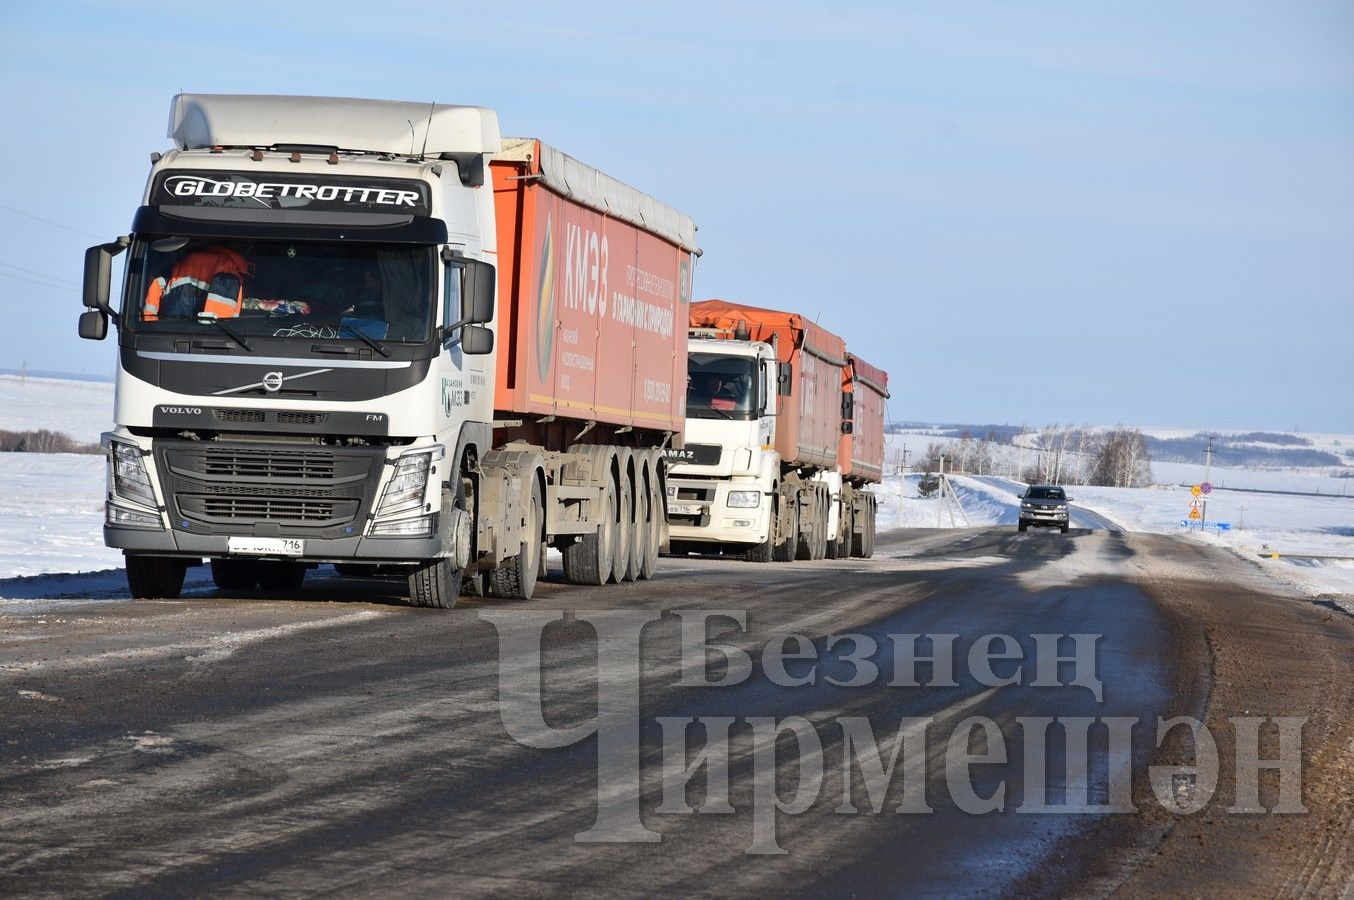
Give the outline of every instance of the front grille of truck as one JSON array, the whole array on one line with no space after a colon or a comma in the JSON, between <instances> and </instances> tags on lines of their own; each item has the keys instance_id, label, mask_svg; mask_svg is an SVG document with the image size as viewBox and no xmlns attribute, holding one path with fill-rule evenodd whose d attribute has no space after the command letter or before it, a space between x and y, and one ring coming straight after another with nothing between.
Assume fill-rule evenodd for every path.
<instances>
[{"instance_id":1,"label":"front grille of truck","mask_svg":"<svg viewBox=\"0 0 1354 900\"><path fill-rule=\"evenodd\" d=\"M321 538L339 538L360 535L385 458L383 448L328 448L156 440L154 453L175 529L201 534L224 534L242 536L283 534Z\"/></svg>"}]
</instances>

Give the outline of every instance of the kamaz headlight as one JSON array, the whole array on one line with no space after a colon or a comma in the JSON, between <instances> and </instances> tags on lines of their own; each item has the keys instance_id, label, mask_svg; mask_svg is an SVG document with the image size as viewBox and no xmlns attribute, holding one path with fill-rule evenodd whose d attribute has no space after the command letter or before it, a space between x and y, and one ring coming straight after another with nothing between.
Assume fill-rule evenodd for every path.
<instances>
[{"instance_id":1,"label":"kamaz headlight","mask_svg":"<svg viewBox=\"0 0 1354 900\"><path fill-rule=\"evenodd\" d=\"M435 449L408 453L400 457L382 496L377 512L377 516L386 516L416 510L424 505L428 482L433 460L443 458L444 450L440 446Z\"/></svg>"},{"instance_id":2,"label":"kamaz headlight","mask_svg":"<svg viewBox=\"0 0 1354 900\"><path fill-rule=\"evenodd\" d=\"M732 508L754 508L760 505L761 497L761 491L730 491L727 496L727 505Z\"/></svg>"},{"instance_id":3,"label":"kamaz headlight","mask_svg":"<svg viewBox=\"0 0 1354 900\"><path fill-rule=\"evenodd\" d=\"M155 496L144 463L140 448L131 444L114 441L110 443L110 461L113 477L113 492L119 497L154 508L156 504Z\"/></svg>"}]
</instances>

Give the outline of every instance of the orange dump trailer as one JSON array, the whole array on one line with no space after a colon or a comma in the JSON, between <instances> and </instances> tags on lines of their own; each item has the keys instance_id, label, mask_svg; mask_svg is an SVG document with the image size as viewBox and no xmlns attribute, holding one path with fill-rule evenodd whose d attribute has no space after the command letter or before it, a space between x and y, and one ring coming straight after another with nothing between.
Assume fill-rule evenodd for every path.
<instances>
[{"instance_id":1,"label":"orange dump trailer","mask_svg":"<svg viewBox=\"0 0 1354 900\"><path fill-rule=\"evenodd\" d=\"M848 365L844 371L843 389L850 397L852 429L842 434L838 461L843 477L855 485L881 482L884 472L885 401L889 398L887 372L869 364L854 354L847 353Z\"/></svg>"},{"instance_id":2,"label":"orange dump trailer","mask_svg":"<svg viewBox=\"0 0 1354 900\"><path fill-rule=\"evenodd\" d=\"M632 429L657 446L682 431L686 369L687 313L690 297L695 228L690 219L535 139L507 139L490 164L495 204L500 300L495 405L498 412L555 422L570 420ZM555 445L577 433L577 428L537 429L535 436Z\"/></svg>"}]
</instances>

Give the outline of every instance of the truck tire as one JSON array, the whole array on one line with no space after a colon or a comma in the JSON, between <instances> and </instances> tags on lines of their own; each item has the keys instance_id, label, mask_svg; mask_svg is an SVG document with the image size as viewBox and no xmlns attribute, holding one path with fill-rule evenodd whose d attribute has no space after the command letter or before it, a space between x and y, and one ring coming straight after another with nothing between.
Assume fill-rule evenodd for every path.
<instances>
[{"instance_id":1,"label":"truck tire","mask_svg":"<svg viewBox=\"0 0 1354 900\"><path fill-rule=\"evenodd\" d=\"M746 550L744 554L744 558L747 562L760 564L772 562L774 549L773 544L773 539L769 536L767 540L753 545Z\"/></svg>"},{"instance_id":2,"label":"truck tire","mask_svg":"<svg viewBox=\"0 0 1354 900\"><path fill-rule=\"evenodd\" d=\"M780 525L780 533L786 536L773 546L773 560L779 562L790 562L795 559L798 545L798 506L794 499L782 493L777 493L777 502L776 517Z\"/></svg>"},{"instance_id":3,"label":"truck tire","mask_svg":"<svg viewBox=\"0 0 1354 900\"><path fill-rule=\"evenodd\" d=\"M1018 524L1018 532L1026 532L1028 528L1028 524L1021 520Z\"/></svg>"},{"instance_id":4,"label":"truck tire","mask_svg":"<svg viewBox=\"0 0 1354 900\"><path fill-rule=\"evenodd\" d=\"M640 452L628 451L630 474L628 481L631 487L631 509L630 526L631 536L627 564L622 580L630 582L638 580L647 548L648 530L648 490L644 469L645 455ZM626 467L622 466L622 472L626 472Z\"/></svg>"},{"instance_id":5,"label":"truck tire","mask_svg":"<svg viewBox=\"0 0 1354 900\"><path fill-rule=\"evenodd\" d=\"M466 570L452 566L450 559L425 559L410 571L404 582L409 586L409 604L413 606L423 606L430 609L453 609L460 595L460 590L466 578ZM455 483L455 495L443 487L443 504L449 500L460 509L467 509L466 492L466 480L457 474L453 479ZM471 521L471 533L474 533L474 521Z\"/></svg>"},{"instance_id":6,"label":"truck tire","mask_svg":"<svg viewBox=\"0 0 1354 900\"><path fill-rule=\"evenodd\" d=\"M565 579L571 583L586 585L601 585L607 583L613 568L616 537L614 486L608 481L603 491L601 516L597 530L583 535L564 550L563 555Z\"/></svg>"},{"instance_id":7,"label":"truck tire","mask_svg":"<svg viewBox=\"0 0 1354 900\"><path fill-rule=\"evenodd\" d=\"M128 554L125 558L127 578L130 591L133 599L178 599L181 595L188 562L174 558Z\"/></svg>"},{"instance_id":8,"label":"truck tire","mask_svg":"<svg viewBox=\"0 0 1354 900\"><path fill-rule=\"evenodd\" d=\"M866 558L866 551L867 533L869 520L872 514L868 502L855 510L855 515L848 525L848 534L846 540L849 547L849 556L856 558Z\"/></svg>"},{"instance_id":9,"label":"truck tire","mask_svg":"<svg viewBox=\"0 0 1354 900\"><path fill-rule=\"evenodd\" d=\"M266 591L291 593L299 590L303 583L307 568L302 562L264 560L257 563L257 575L259 586Z\"/></svg>"},{"instance_id":10,"label":"truck tire","mask_svg":"<svg viewBox=\"0 0 1354 900\"><path fill-rule=\"evenodd\" d=\"M619 501L616 512L615 529L616 539L614 545L613 565L610 582L621 583L627 579L634 540L634 502L633 485L628 473L629 451L623 451L617 454L619 489L617 495Z\"/></svg>"},{"instance_id":11,"label":"truck tire","mask_svg":"<svg viewBox=\"0 0 1354 900\"><path fill-rule=\"evenodd\" d=\"M659 458L656 453L648 453L645 468L645 481L647 501L642 559L638 574L639 579L647 580L652 578L657 568L657 563L663 538L663 529L666 519L666 502L659 470L660 466Z\"/></svg>"},{"instance_id":12,"label":"truck tire","mask_svg":"<svg viewBox=\"0 0 1354 900\"><path fill-rule=\"evenodd\" d=\"M867 512L865 524L865 531L866 537L863 558L872 558L875 551L876 523L875 509L872 505Z\"/></svg>"},{"instance_id":13,"label":"truck tire","mask_svg":"<svg viewBox=\"0 0 1354 900\"><path fill-rule=\"evenodd\" d=\"M490 572L490 588L493 595L499 598L525 600L531 599L544 561L543 544L540 537L543 517L543 502L539 483L533 478L531 497L526 510L526 519L523 530L523 539L518 553L502 562Z\"/></svg>"},{"instance_id":14,"label":"truck tire","mask_svg":"<svg viewBox=\"0 0 1354 900\"><path fill-rule=\"evenodd\" d=\"M211 559L210 564L213 581L218 589L232 591L252 591L258 584L259 577L258 568L258 561L249 559Z\"/></svg>"}]
</instances>

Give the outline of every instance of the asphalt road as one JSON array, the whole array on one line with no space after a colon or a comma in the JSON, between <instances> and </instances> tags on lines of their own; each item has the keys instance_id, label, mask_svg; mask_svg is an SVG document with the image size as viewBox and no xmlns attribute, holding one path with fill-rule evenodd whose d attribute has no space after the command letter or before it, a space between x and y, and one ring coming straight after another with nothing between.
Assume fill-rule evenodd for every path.
<instances>
[{"instance_id":1,"label":"asphalt road","mask_svg":"<svg viewBox=\"0 0 1354 900\"><path fill-rule=\"evenodd\" d=\"M204 893L540 895L565 893L730 895L1153 894L1180 890L1315 894L1349 889L1354 815L1350 673L1354 632L1349 616L1288 596L1235 556L1169 538L1105 533L1062 534L1004 529L888 534L874 560L755 565L711 559L667 560L654 582L589 590L550 582L529 605L470 600L449 613L400 607L380 583L313 573L301 599L222 596L199 578L183 601L130 602L114 574L0 582L0 660L0 895ZM639 694L640 818L658 842L579 843L602 803L625 802L625 779L598 787L596 738L549 750L520 745L505 730L504 700L522 706L524 681L501 692L498 631L483 617L536 612L591 618L596 610L664 616L643 632ZM1227 715L1303 716L1303 815L1227 815L1228 788L1193 817L1167 812L1149 798L1147 766L1186 761L1177 741L1154 748L1157 716L1194 715L1216 731L1225 784L1231 751ZM1017 812L1029 793L1022 720L1038 717L1137 717L1128 757L1093 732L1087 749L1089 797L1104 800L1110 771L1131 771L1136 814ZM728 812L683 814L663 809L661 717L730 717ZM903 777L895 772L883 811L872 815L860 768L852 769L854 813L844 812L842 718L866 718L883 746L906 718L931 720L919 770L932 813L898 813ZM626 678L577 619L544 630L544 722L559 730L596 714L599 671L608 691ZM678 610L745 610L748 629L713 623L710 639L747 650L755 666L749 679L728 687L682 687ZM973 790L983 798L1004 787L1005 810L978 816L963 811L946 777L945 739L969 716L990 720L1004 739L1008 762L973 766ZM1064 663L1053 687L1035 686L1035 634L1095 634L1100 699ZM800 783L801 764L825 773L808 809L774 818L780 855L752 854L760 770L787 801ZM932 684L934 668L918 666L918 686L895 685L894 650L910 635L955 635L955 685ZM814 683L793 687L768 674L767 641L788 632L813 641ZM804 751L784 736L768 762L754 751L750 717L807 720L822 746ZM1011 635L1021 657L992 663L993 674L1022 676L995 687L968 664L970 648L987 634ZM851 641L827 647L830 635L873 637L881 675L849 688ZM1055 795L1063 789L1061 730L1051 729L1048 770ZM719 799L699 772L686 797L693 808ZM526 669L530 654L509 653L503 663L509 679ZM788 675L806 675L813 659L787 662ZM1262 798L1276 803L1275 779L1262 777ZM704 744L699 731L687 740L692 759ZM668 762L680 770L688 760L668 747ZM609 691L602 710L621 717ZM714 653L710 678L727 671Z\"/></svg>"}]
</instances>

